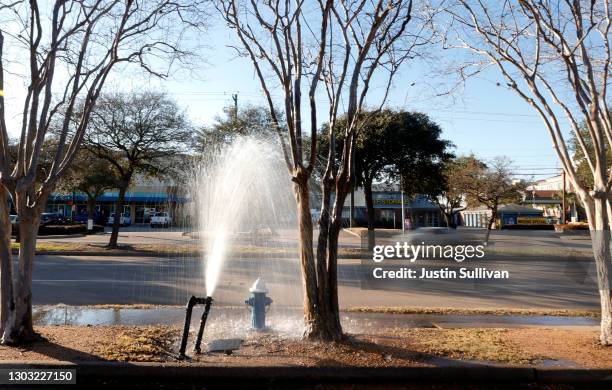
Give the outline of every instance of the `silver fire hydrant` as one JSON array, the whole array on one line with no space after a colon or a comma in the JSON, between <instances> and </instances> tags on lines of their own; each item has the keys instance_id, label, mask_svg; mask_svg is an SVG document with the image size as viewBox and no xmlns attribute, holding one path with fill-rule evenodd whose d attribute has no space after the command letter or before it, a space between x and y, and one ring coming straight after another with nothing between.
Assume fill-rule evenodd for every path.
<instances>
[{"instance_id":1,"label":"silver fire hydrant","mask_svg":"<svg viewBox=\"0 0 612 390\"><path fill-rule=\"evenodd\" d=\"M268 290L266 287L265 282L262 278L258 278L254 283L249 290L250 294L249 298L245 300L245 304L251 307L251 328L258 331L265 329L265 323L266 307L270 305L273 302L271 298L267 297Z\"/></svg>"}]
</instances>

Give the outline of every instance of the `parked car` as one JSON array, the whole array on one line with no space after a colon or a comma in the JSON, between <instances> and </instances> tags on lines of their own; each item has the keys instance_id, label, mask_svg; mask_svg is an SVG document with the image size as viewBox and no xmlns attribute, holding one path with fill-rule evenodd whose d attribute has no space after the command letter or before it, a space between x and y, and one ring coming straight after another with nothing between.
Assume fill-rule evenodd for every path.
<instances>
[{"instance_id":1,"label":"parked car","mask_svg":"<svg viewBox=\"0 0 612 390\"><path fill-rule=\"evenodd\" d=\"M79 214L74 214L72 217L73 222L80 224L84 224L87 223L88 217L88 213L86 212Z\"/></svg>"},{"instance_id":2,"label":"parked car","mask_svg":"<svg viewBox=\"0 0 612 390\"><path fill-rule=\"evenodd\" d=\"M78 214L73 216L72 219L75 223L83 224L87 224L87 222L89 218L89 216L87 212L82 212L84 213ZM93 219L94 224L99 225L104 225L105 221L104 220L104 215L99 211L95 211L92 219Z\"/></svg>"},{"instance_id":3,"label":"parked car","mask_svg":"<svg viewBox=\"0 0 612 390\"><path fill-rule=\"evenodd\" d=\"M127 226L131 225L131 218L129 214L127 213L121 213L120 216L120 223L119 221L120 226ZM110 217L108 218L107 225L111 227L114 223L115 213L111 213Z\"/></svg>"},{"instance_id":4,"label":"parked car","mask_svg":"<svg viewBox=\"0 0 612 390\"><path fill-rule=\"evenodd\" d=\"M55 213L42 213L40 217L40 225L43 226L55 224L59 224L61 217L59 214Z\"/></svg>"},{"instance_id":5,"label":"parked car","mask_svg":"<svg viewBox=\"0 0 612 390\"><path fill-rule=\"evenodd\" d=\"M170 223L170 218L168 213L166 212L157 212L151 217L150 222L150 227L152 228L160 226L163 227L169 227Z\"/></svg>"}]
</instances>

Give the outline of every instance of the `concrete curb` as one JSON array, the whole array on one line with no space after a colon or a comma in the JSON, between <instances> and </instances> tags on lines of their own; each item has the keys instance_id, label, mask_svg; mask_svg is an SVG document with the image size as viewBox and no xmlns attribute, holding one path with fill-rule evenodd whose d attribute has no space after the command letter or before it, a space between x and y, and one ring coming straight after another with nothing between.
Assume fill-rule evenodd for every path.
<instances>
[{"instance_id":1,"label":"concrete curb","mask_svg":"<svg viewBox=\"0 0 612 390\"><path fill-rule=\"evenodd\" d=\"M381 368L359 367L314 367L292 366L241 366L195 363L161 363L87 362L76 363L66 362L19 362L0 362L0 369L77 369L77 383L103 381L123 382L138 381L158 382L173 381L208 383L230 383L251 382L268 383L272 382L329 383L374 383L379 384L424 382L433 383L481 383L485 382L506 383L551 383L612 384L612 369L580 369L521 367L472 364L435 367L385 367Z\"/></svg>"}]
</instances>

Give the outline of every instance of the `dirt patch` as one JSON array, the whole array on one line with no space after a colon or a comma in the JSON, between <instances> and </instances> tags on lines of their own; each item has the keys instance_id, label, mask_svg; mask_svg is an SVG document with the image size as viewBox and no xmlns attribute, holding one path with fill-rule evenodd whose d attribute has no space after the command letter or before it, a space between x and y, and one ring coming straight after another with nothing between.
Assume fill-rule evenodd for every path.
<instances>
[{"instance_id":1,"label":"dirt patch","mask_svg":"<svg viewBox=\"0 0 612 390\"><path fill-rule=\"evenodd\" d=\"M268 364L335 367L342 366L368 367L409 366L425 366L430 365L422 354L404 343L401 339L383 336L357 335L351 335L339 342L324 343L314 342L307 342L299 340L282 338L274 335L265 335L245 340L241 348L230 355L219 353L191 356L195 360L201 362L220 362L237 364Z\"/></svg>"},{"instance_id":2,"label":"dirt patch","mask_svg":"<svg viewBox=\"0 0 612 390\"><path fill-rule=\"evenodd\" d=\"M539 329L513 329L507 331L507 337L529 354L544 356L553 360L574 362L578 366L600 368L612 368L612 346L602 346L598 341L599 332L575 330L551 329L546 329L544 333Z\"/></svg>"},{"instance_id":3,"label":"dirt patch","mask_svg":"<svg viewBox=\"0 0 612 390\"><path fill-rule=\"evenodd\" d=\"M193 361L217 364L240 365L273 365L387 367L428 366L444 364L439 358L454 361L480 361L501 364L612 368L612 348L599 346L597 342L597 331L535 328L520 329L377 329L377 334L354 334L337 343L316 343L287 338L272 334L258 334L247 337L240 349L227 354L223 353L204 354L192 357ZM78 362L87 360L142 361L162 362L179 361L177 353L180 330L178 326L47 326L35 328L47 340L20 347L0 346L0 360L9 361L57 360Z\"/></svg>"},{"instance_id":4,"label":"dirt patch","mask_svg":"<svg viewBox=\"0 0 612 390\"><path fill-rule=\"evenodd\" d=\"M0 345L0 360L5 361L53 361L58 360L75 362L82 361L101 360L95 351L97 346L109 344L113 339L117 331L117 327L107 326L97 326L93 327L77 326L48 326L34 328L44 339L44 340L21 346L6 346Z\"/></svg>"}]
</instances>

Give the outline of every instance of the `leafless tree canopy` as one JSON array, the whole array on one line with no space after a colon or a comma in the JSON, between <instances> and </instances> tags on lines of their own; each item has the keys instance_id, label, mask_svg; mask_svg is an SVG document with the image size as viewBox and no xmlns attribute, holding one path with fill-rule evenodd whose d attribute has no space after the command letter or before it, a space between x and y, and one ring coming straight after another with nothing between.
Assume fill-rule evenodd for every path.
<instances>
[{"instance_id":1,"label":"leafless tree canopy","mask_svg":"<svg viewBox=\"0 0 612 390\"><path fill-rule=\"evenodd\" d=\"M608 89L610 85L610 50L612 15L609 1L549 0L506 0L502 2L491 2L480 0L458 0L450 12L451 28L447 31L450 45L467 49L475 56L475 61L462 68L468 74L488 65L496 67L506 80L508 86L533 107L542 119L550 135L554 149L587 213L596 267L602 314L600 340L603 345L612 345L612 300L609 281L610 253L610 227L612 223L612 205L610 195L612 182L606 148L612 144L612 122L608 102ZM584 156L592 177L592 188L579 179L565 136L568 129L574 133L577 146Z\"/></svg>"},{"instance_id":2,"label":"leafless tree canopy","mask_svg":"<svg viewBox=\"0 0 612 390\"><path fill-rule=\"evenodd\" d=\"M32 274L38 222L48 196L74 159L87 129L98 98L113 69L127 69L127 65L134 64L153 76L166 77L173 63L186 60L191 53L184 48L184 37L190 30L203 28L203 1L162 0L57 0L49 2L0 0L0 206L0 265L0 330L2 343L23 342L33 339L35 335L32 324ZM27 85L17 126L8 120L5 96L18 97L20 91L5 90L5 76L9 74L22 80ZM19 265L14 273L10 242L9 196L19 216ZM19 133L17 151L12 156L8 133ZM53 126L54 131L52 143L50 130Z\"/></svg>"},{"instance_id":3,"label":"leafless tree canopy","mask_svg":"<svg viewBox=\"0 0 612 390\"><path fill-rule=\"evenodd\" d=\"M301 262L305 294L305 315L308 338L337 339L341 334L338 311L337 292L337 240L341 222L342 207L353 178L350 169L361 110L368 101L373 80L384 88L376 100L381 107L385 102L394 77L403 63L416 54L415 49L431 40L431 31L425 17L417 23L412 23L416 14L412 0L305 1L255 0L218 0L215 4L229 27L236 32L238 43L235 47L237 53L250 59L270 109L272 119L277 130L288 168L296 185L295 189L298 206ZM328 103L328 113L323 119L328 121L330 148L322 186L323 195L316 262L313 255L312 226L309 204L309 181L317 159L317 127L320 121L321 100L325 101L326 96ZM335 157L335 123L339 115L347 115L341 159ZM282 90L284 114L286 126L282 126L274 107L274 94ZM330 207L332 191L335 195L334 205ZM310 129L302 129L305 121ZM429 12L418 13L419 18ZM318 92L320 82L324 87Z\"/></svg>"},{"instance_id":4,"label":"leafless tree canopy","mask_svg":"<svg viewBox=\"0 0 612 390\"><path fill-rule=\"evenodd\" d=\"M490 65L497 67L506 79L508 85L538 111L551 135L554 148L564 168L579 191L589 191L575 179L575 170L564 134L568 129L574 131L585 154L589 154L583 134L577 130L582 125L586 126L590 139L594 140L595 153L587 158L592 173L598 177L596 191L608 192L612 185L612 179L606 168L605 153L602 149L604 140L612 141L612 124L608 102L608 88L610 84L610 47L612 18L609 1L538 1L530 0L493 2L460 0L452 12L453 27L449 32L449 44L466 48L475 54L474 61L464 68L467 75Z\"/></svg>"},{"instance_id":5,"label":"leafless tree canopy","mask_svg":"<svg viewBox=\"0 0 612 390\"><path fill-rule=\"evenodd\" d=\"M135 64L154 76L167 77L173 62L186 60L191 53L179 42L189 30L202 28L202 7L201 2L160 0L146 1L138 0L118 1L74 1L58 0L50 4L39 5L37 1L4 3L0 8L0 16L8 28L0 30L0 90L4 90L3 76L12 64L28 71L21 75L27 82L27 95L23 103L21 125L19 131L20 146L17 160L12 162L7 154L8 134L4 99L0 94L0 172L3 184L11 190L29 188L33 182L41 148L52 122L59 122L58 146L48 176L39 188L31 190L29 205L34 205L38 194L48 194L57 180L69 166L87 128L90 113L113 67L129 63ZM79 101L85 102L83 111L75 115L75 107ZM76 132L69 131L73 120L78 123ZM6 58L7 54L13 54L14 58ZM5 96L13 91L4 91Z\"/></svg>"},{"instance_id":6,"label":"leafless tree canopy","mask_svg":"<svg viewBox=\"0 0 612 390\"><path fill-rule=\"evenodd\" d=\"M284 108L288 113L287 117L289 145L288 153L290 168L306 162L306 167L311 167L314 156L311 152L302 157L302 110L302 90L307 92L309 136L315 139L317 126L320 121L316 108L315 97L320 81L324 81L326 94L330 101L329 116L337 117L339 111L345 110L353 116L365 104L371 81L377 72L386 86L378 103L385 103L392 77L407 58L417 55L414 48L428 42L432 38L426 23L422 23L417 31L408 31L407 26L411 19L412 1L401 0L389 1L322 1L313 2L301 1L235 1L216 1L217 5L229 27L236 31L239 42L234 48L239 55L249 57L253 62L265 96L271 103L280 86L284 99ZM310 147L317 147L314 142Z\"/></svg>"}]
</instances>

